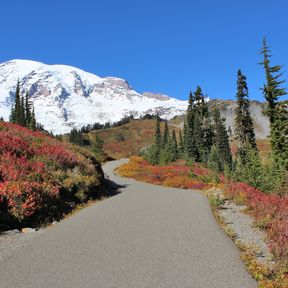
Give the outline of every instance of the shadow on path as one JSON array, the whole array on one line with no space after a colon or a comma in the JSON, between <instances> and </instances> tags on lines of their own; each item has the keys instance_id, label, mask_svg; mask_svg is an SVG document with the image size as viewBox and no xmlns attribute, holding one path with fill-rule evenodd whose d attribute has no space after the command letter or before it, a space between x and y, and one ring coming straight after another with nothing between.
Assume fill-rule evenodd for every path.
<instances>
[{"instance_id":1,"label":"shadow on path","mask_svg":"<svg viewBox=\"0 0 288 288\"><path fill-rule=\"evenodd\" d=\"M121 188L125 188L129 185L120 185L111 180L106 178L104 181L104 185L105 191L106 196L111 197L116 195L120 193L121 193Z\"/></svg>"}]
</instances>

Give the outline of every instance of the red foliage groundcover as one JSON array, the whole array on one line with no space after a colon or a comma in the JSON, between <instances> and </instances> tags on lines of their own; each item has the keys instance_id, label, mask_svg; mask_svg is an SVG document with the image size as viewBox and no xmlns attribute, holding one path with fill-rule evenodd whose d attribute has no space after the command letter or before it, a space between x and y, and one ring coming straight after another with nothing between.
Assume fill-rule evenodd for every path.
<instances>
[{"instance_id":1,"label":"red foliage groundcover","mask_svg":"<svg viewBox=\"0 0 288 288\"><path fill-rule=\"evenodd\" d=\"M34 132L30 130L14 124L4 122L0 122L0 212L7 213L19 221L31 216L36 212L46 206L52 201L57 200L60 196L60 189L75 193L80 192L74 186L73 179L77 179L78 183L83 182L87 177L91 177L95 180L94 185L99 184L100 178L97 180L97 172L92 162L68 145L41 132Z\"/></svg>"}]
</instances>

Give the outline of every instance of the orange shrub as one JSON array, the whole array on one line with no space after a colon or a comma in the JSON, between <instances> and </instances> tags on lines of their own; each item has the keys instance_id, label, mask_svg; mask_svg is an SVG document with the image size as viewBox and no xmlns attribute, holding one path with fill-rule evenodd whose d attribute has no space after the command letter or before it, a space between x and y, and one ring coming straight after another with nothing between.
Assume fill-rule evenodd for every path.
<instances>
[{"instance_id":1,"label":"orange shrub","mask_svg":"<svg viewBox=\"0 0 288 288\"><path fill-rule=\"evenodd\" d=\"M180 188L184 189L188 187L191 183L192 181L186 177L184 176L176 176L167 178L163 181L163 185L170 187Z\"/></svg>"},{"instance_id":2,"label":"orange shrub","mask_svg":"<svg viewBox=\"0 0 288 288\"><path fill-rule=\"evenodd\" d=\"M117 169L118 174L124 177L133 177L140 173L141 174L143 174L143 170L147 164L147 163L143 158L136 156L132 156L127 164L124 164Z\"/></svg>"},{"instance_id":3,"label":"orange shrub","mask_svg":"<svg viewBox=\"0 0 288 288\"><path fill-rule=\"evenodd\" d=\"M146 182L159 185L164 185L170 187L180 188L185 189L197 189L197 190L206 188L209 184L205 184L199 179L191 179L190 175L191 168L179 162L169 165L160 167L151 165L146 161L142 158L137 156L132 156L128 163L123 165L118 168L118 173L122 176L129 177ZM199 173L198 177L210 171L206 168L204 168L197 164L192 168L197 168L195 171Z\"/></svg>"}]
</instances>

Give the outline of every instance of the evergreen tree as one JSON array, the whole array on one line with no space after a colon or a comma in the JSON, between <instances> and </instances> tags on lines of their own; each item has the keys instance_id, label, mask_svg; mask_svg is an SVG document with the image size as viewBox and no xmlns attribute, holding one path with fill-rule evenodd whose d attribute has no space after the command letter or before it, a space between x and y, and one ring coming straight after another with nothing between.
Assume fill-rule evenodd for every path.
<instances>
[{"instance_id":1,"label":"evergreen tree","mask_svg":"<svg viewBox=\"0 0 288 288\"><path fill-rule=\"evenodd\" d=\"M31 128L29 129L35 130L37 129L37 125L35 117L34 107L32 112L32 106L29 100L29 96L27 91L25 98L20 96L20 84L19 80L18 80L16 88L15 97L15 101L14 105L12 105L9 121L13 123L18 124L24 127ZM42 126L38 125L39 130L44 130Z\"/></svg>"},{"instance_id":2,"label":"evergreen tree","mask_svg":"<svg viewBox=\"0 0 288 288\"><path fill-rule=\"evenodd\" d=\"M285 88L280 87L286 80L279 80L283 73L281 72L282 66L280 65L271 66L270 60L271 56L271 51L267 45L266 39L264 36L263 42L263 46L261 50L261 54L263 54L263 62L258 64L263 65L265 72L266 78L266 82L262 90L265 98L268 103L268 107L266 109L265 114L270 118L270 123L274 122L277 111L276 106L277 108L279 97L283 96L287 94Z\"/></svg>"},{"instance_id":3,"label":"evergreen tree","mask_svg":"<svg viewBox=\"0 0 288 288\"><path fill-rule=\"evenodd\" d=\"M211 148L213 144L213 140L214 134L210 116L207 112L207 117L204 117L202 121L202 136L201 145L202 145L200 150L201 160L202 162L206 163L208 160Z\"/></svg>"},{"instance_id":4,"label":"evergreen tree","mask_svg":"<svg viewBox=\"0 0 288 288\"><path fill-rule=\"evenodd\" d=\"M27 90L25 97L25 125L28 129L30 127L31 117L32 116L31 105L28 92Z\"/></svg>"},{"instance_id":5,"label":"evergreen tree","mask_svg":"<svg viewBox=\"0 0 288 288\"><path fill-rule=\"evenodd\" d=\"M19 124L20 124L21 112L21 107L20 90L20 81L18 80L15 93L15 103L12 107L11 112L11 119L12 123Z\"/></svg>"},{"instance_id":6,"label":"evergreen tree","mask_svg":"<svg viewBox=\"0 0 288 288\"><path fill-rule=\"evenodd\" d=\"M184 120L183 131L183 142L184 150L183 148L185 155L187 152L187 141L188 143L187 138L187 115Z\"/></svg>"},{"instance_id":7,"label":"evergreen tree","mask_svg":"<svg viewBox=\"0 0 288 288\"><path fill-rule=\"evenodd\" d=\"M15 106L16 105L12 104L11 110L9 118L9 122L14 123L16 123L16 119Z\"/></svg>"},{"instance_id":8,"label":"evergreen tree","mask_svg":"<svg viewBox=\"0 0 288 288\"><path fill-rule=\"evenodd\" d=\"M284 104L286 103L282 103L278 105L277 110L277 117L275 117L274 121L271 125L271 145L273 149L273 151L274 157L278 159L278 161L284 161L284 165L288 170L288 111L287 106Z\"/></svg>"},{"instance_id":9,"label":"evergreen tree","mask_svg":"<svg viewBox=\"0 0 288 288\"><path fill-rule=\"evenodd\" d=\"M209 125L209 115L208 106L206 102L200 86L197 86L196 90L193 95L190 91L189 102L187 112L187 140L186 147L187 153L189 158L193 158L195 161L202 162L207 162L208 157L211 145L212 145L212 133L211 125Z\"/></svg>"},{"instance_id":10,"label":"evergreen tree","mask_svg":"<svg viewBox=\"0 0 288 288\"><path fill-rule=\"evenodd\" d=\"M221 169L222 164L221 163L221 159L220 159L217 146L214 143L211 148L208 160L208 167L215 172L219 172Z\"/></svg>"},{"instance_id":11,"label":"evergreen tree","mask_svg":"<svg viewBox=\"0 0 288 288\"><path fill-rule=\"evenodd\" d=\"M249 108L248 89L246 81L246 77L241 73L241 70L238 70L237 77L237 92L236 96L237 102L237 107L235 110L235 131L236 137L239 142L239 149L238 153L244 157L245 157L245 150L249 144L252 148L257 150L257 148L253 123L250 113Z\"/></svg>"},{"instance_id":12,"label":"evergreen tree","mask_svg":"<svg viewBox=\"0 0 288 288\"><path fill-rule=\"evenodd\" d=\"M179 157L182 158L184 157L185 153L185 149L182 133L180 129L179 132L179 150L178 148L179 153Z\"/></svg>"},{"instance_id":13,"label":"evergreen tree","mask_svg":"<svg viewBox=\"0 0 288 288\"><path fill-rule=\"evenodd\" d=\"M196 148L194 134L194 127L195 111L194 106L195 98L192 92L190 92L189 97L188 107L186 117L186 130L184 126L184 139L188 158L193 158L194 160L196 156L197 158L197 153Z\"/></svg>"},{"instance_id":14,"label":"evergreen tree","mask_svg":"<svg viewBox=\"0 0 288 288\"><path fill-rule=\"evenodd\" d=\"M193 131L194 133L192 137L193 137L193 151L192 158L197 162L201 162L201 153L203 146L202 139L201 118L200 111L196 110L195 112L194 121L194 127Z\"/></svg>"},{"instance_id":15,"label":"evergreen tree","mask_svg":"<svg viewBox=\"0 0 288 288\"><path fill-rule=\"evenodd\" d=\"M193 108L194 107L194 103L195 99L193 94L191 90L189 94L188 106L187 111L191 111Z\"/></svg>"},{"instance_id":16,"label":"evergreen tree","mask_svg":"<svg viewBox=\"0 0 288 288\"><path fill-rule=\"evenodd\" d=\"M245 158L240 156L240 154L237 155L235 162L235 168L233 172L233 176L234 180L242 182L245 182L255 187L259 187L261 183L263 176L263 172L259 155L255 149L249 144L248 144L246 149L246 153Z\"/></svg>"},{"instance_id":17,"label":"evergreen tree","mask_svg":"<svg viewBox=\"0 0 288 288\"><path fill-rule=\"evenodd\" d=\"M154 146L155 144L154 150L155 148L155 163L159 163L160 158L161 142L162 142L161 139L160 121L160 118L158 114L157 113L156 120L155 135Z\"/></svg>"},{"instance_id":18,"label":"evergreen tree","mask_svg":"<svg viewBox=\"0 0 288 288\"><path fill-rule=\"evenodd\" d=\"M203 103L204 97L203 92L202 94L202 90L200 86L198 86L197 85L196 90L194 93L194 106L199 107L201 107Z\"/></svg>"},{"instance_id":19,"label":"evergreen tree","mask_svg":"<svg viewBox=\"0 0 288 288\"><path fill-rule=\"evenodd\" d=\"M24 97L21 97L20 102L20 106L19 121L18 125L19 124L24 127L25 127L26 122L25 117L25 110Z\"/></svg>"},{"instance_id":20,"label":"evergreen tree","mask_svg":"<svg viewBox=\"0 0 288 288\"><path fill-rule=\"evenodd\" d=\"M73 128L70 133L69 136L69 141L72 143L76 144L80 146L84 146L84 139L82 135L81 131L80 131L75 128Z\"/></svg>"},{"instance_id":21,"label":"evergreen tree","mask_svg":"<svg viewBox=\"0 0 288 288\"><path fill-rule=\"evenodd\" d=\"M162 165L166 165L174 161L178 158L178 151L176 135L174 130L173 129L172 137L168 136L168 141L166 145L161 147L160 154L159 164Z\"/></svg>"},{"instance_id":22,"label":"evergreen tree","mask_svg":"<svg viewBox=\"0 0 288 288\"><path fill-rule=\"evenodd\" d=\"M287 158L288 150L288 113L286 103L278 101L280 97L287 94L286 89L280 86L286 81L278 79L284 74L279 71L283 68L279 65L271 66L270 60L271 56L271 52L267 44L265 37L263 40L263 46L261 50L264 59L262 63L260 63L264 68L266 76L266 82L263 89L263 93L265 98L268 103L265 113L269 118L270 122L271 145L274 156L280 159L286 159L286 168L288 168L288 162Z\"/></svg>"},{"instance_id":23,"label":"evergreen tree","mask_svg":"<svg viewBox=\"0 0 288 288\"><path fill-rule=\"evenodd\" d=\"M278 190L278 191L283 189L283 185L285 181L285 172L284 161L280 159L275 159L275 157L271 157L265 164L262 164L259 155L255 149L248 145L247 149L246 158L244 159L238 155L236 158L234 170L232 174L233 180L236 181L245 182L259 189L264 192L270 193ZM287 185L285 188L287 192Z\"/></svg>"},{"instance_id":24,"label":"evergreen tree","mask_svg":"<svg viewBox=\"0 0 288 288\"><path fill-rule=\"evenodd\" d=\"M96 133L95 136L93 145L93 149L92 149L94 153L98 155L102 155L103 153L103 148L104 142L102 138L97 134L99 133ZM80 131L81 135L83 134Z\"/></svg>"},{"instance_id":25,"label":"evergreen tree","mask_svg":"<svg viewBox=\"0 0 288 288\"><path fill-rule=\"evenodd\" d=\"M194 99L195 103L194 106L195 110L199 112L200 116L201 119L205 117L208 117L208 106L206 102L205 103L205 98L201 88L200 86L197 86L196 90L194 94Z\"/></svg>"},{"instance_id":26,"label":"evergreen tree","mask_svg":"<svg viewBox=\"0 0 288 288\"><path fill-rule=\"evenodd\" d=\"M232 166L232 156L229 141L229 137L226 129L225 124L223 119L221 119L220 111L216 108L213 112L214 128L214 141L213 141L216 146L218 152L221 165L220 166L220 170L223 171L225 166L229 167L231 170Z\"/></svg>"},{"instance_id":27,"label":"evergreen tree","mask_svg":"<svg viewBox=\"0 0 288 288\"><path fill-rule=\"evenodd\" d=\"M173 153L173 158L175 161L178 157L178 145L176 135L176 133L174 129L172 132L172 138L171 138Z\"/></svg>"},{"instance_id":28,"label":"evergreen tree","mask_svg":"<svg viewBox=\"0 0 288 288\"><path fill-rule=\"evenodd\" d=\"M164 131L162 139L162 145L166 145L168 142L169 138L169 134L168 121L166 120L165 122Z\"/></svg>"},{"instance_id":29,"label":"evergreen tree","mask_svg":"<svg viewBox=\"0 0 288 288\"><path fill-rule=\"evenodd\" d=\"M187 120L186 139L186 149L188 158L194 159L194 161L196 156L197 158L197 151L195 143L194 132L194 114L193 110L187 113Z\"/></svg>"},{"instance_id":30,"label":"evergreen tree","mask_svg":"<svg viewBox=\"0 0 288 288\"><path fill-rule=\"evenodd\" d=\"M34 131L36 130L37 125L35 115L35 110L33 106L31 116L31 120L29 124L29 128Z\"/></svg>"},{"instance_id":31,"label":"evergreen tree","mask_svg":"<svg viewBox=\"0 0 288 288\"><path fill-rule=\"evenodd\" d=\"M150 164L154 165L158 165L160 162L160 154L159 150L156 149L156 146L154 142L150 147L149 147L143 152L143 156Z\"/></svg>"}]
</instances>

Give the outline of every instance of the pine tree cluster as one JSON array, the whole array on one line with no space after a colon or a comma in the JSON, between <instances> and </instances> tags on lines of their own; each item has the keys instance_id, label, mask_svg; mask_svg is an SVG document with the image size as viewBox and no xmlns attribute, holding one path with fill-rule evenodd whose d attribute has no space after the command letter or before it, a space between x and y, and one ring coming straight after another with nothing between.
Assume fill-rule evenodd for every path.
<instances>
[{"instance_id":1,"label":"pine tree cluster","mask_svg":"<svg viewBox=\"0 0 288 288\"><path fill-rule=\"evenodd\" d=\"M89 143L83 136L81 131L76 129L77 128L74 128L70 131L69 136L69 142L81 146L89 145Z\"/></svg>"},{"instance_id":2,"label":"pine tree cluster","mask_svg":"<svg viewBox=\"0 0 288 288\"><path fill-rule=\"evenodd\" d=\"M236 94L237 104L235 122L236 127L235 132L239 147L234 164L234 168L232 172L232 176L235 181L240 181L245 182L265 192L280 191L280 194L287 193L287 184L285 179L287 179L288 157L288 111L286 103L278 100L280 97L286 95L286 90L280 86L284 83L284 80L279 80L282 74L280 71L282 67L278 65L272 67L270 62L271 52L264 37L261 53L264 59L260 64L264 67L266 78L266 82L262 90L267 103L264 113L269 118L270 124L270 138L272 154L268 160L264 164L261 160L257 148L253 124L249 109L248 90L245 76L244 76L239 69L237 77L237 96ZM285 189L282 188L286 185Z\"/></svg>"},{"instance_id":3,"label":"pine tree cluster","mask_svg":"<svg viewBox=\"0 0 288 288\"><path fill-rule=\"evenodd\" d=\"M173 130L171 136L169 132L168 122L165 120L164 127L164 131L162 136L160 125L162 121L158 115L156 117L155 135L154 138L154 142L147 150L143 152L143 156L153 165L165 165L178 159L180 156L181 151L180 148L181 143L183 143L181 139L183 137L179 134L180 142L179 149L175 130Z\"/></svg>"},{"instance_id":4,"label":"pine tree cluster","mask_svg":"<svg viewBox=\"0 0 288 288\"><path fill-rule=\"evenodd\" d=\"M175 129L170 136L167 120L165 123L163 134L161 133L160 124L160 117L156 118L155 136L153 145L144 152L144 156L152 165L165 165L178 159L182 159L205 163L209 163L218 171L223 171L226 166L231 168L232 164L232 157L229 142L229 137L223 120L220 116L220 112L216 109L213 113L209 112L207 103L199 85L194 93L190 92L188 107L184 123L184 129L179 131L178 140L177 139ZM218 155L215 159L215 152Z\"/></svg>"},{"instance_id":5,"label":"pine tree cluster","mask_svg":"<svg viewBox=\"0 0 288 288\"><path fill-rule=\"evenodd\" d=\"M15 97L15 104L11 107L10 122L13 123L18 124L24 127L26 127L33 130L36 130L37 126L34 108L30 101L28 92L27 91L25 97L21 96L20 89L20 84L19 80L18 80L16 88Z\"/></svg>"},{"instance_id":6,"label":"pine tree cluster","mask_svg":"<svg viewBox=\"0 0 288 288\"><path fill-rule=\"evenodd\" d=\"M199 85L194 93L190 92L187 112L184 127L184 137L183 141L184 145L184 151L187 158L197 162L208 163L214 167L218 171L223 171L226 165L231 167L232 163L232 157L229 142L229 137L224 122L220 115L220 111L216 109L213 111L209 111L207 102L205 101L205 97L200 86ZM217 161L215 155L217 154Z\"/></svg>"}]
</instances>

